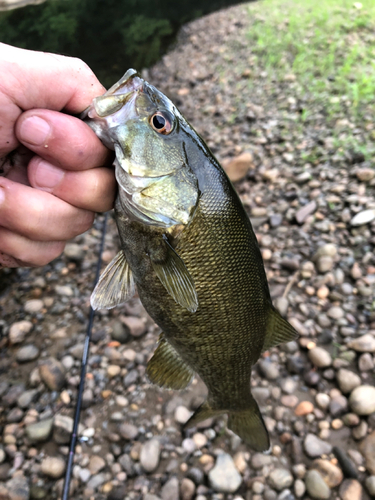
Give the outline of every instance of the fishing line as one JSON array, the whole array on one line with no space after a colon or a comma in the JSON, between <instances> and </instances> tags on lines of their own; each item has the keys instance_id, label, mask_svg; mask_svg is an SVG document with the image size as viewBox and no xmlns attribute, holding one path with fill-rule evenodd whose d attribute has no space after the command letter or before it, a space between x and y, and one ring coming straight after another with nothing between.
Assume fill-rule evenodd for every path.
<instances>
[{"instance_id":1,"label":"fishing line","mask_svg":"<svg viewBox=\"0 0 375 500\"><path fill-rule=\"evenodd\" d=\"M77 437L82 404L83 394L86 372L92 329L95 312L90 304L89 318L82 358L81 369L80 382L77 397L73 428L72 432L68 459L63 489L62 500L68 500L69 496L69 491L76 445L78 436ZM94 287L98 281L102 262L102 255L104 247L108 214L108 212L106 212L102 227L102 234L95 276Z\"/></svg>"}]
</instances>

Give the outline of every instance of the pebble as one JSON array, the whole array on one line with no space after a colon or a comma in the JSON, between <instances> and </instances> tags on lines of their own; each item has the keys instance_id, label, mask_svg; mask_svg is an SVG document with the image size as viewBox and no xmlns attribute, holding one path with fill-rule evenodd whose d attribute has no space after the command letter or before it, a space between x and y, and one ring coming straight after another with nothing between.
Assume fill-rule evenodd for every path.
<instances>
[{"instance_id":1,"label":"pebble","mask_svg":"<svg viewBox=\"0 0 375 500\"><path fill-rule=\"evenodd\" d=\"M328 407L330 403L330 399L331 400L328 394L322 393L318 393L315 397L316 404L323 410L326 410Z\"/></svg>"},{"instance_id":2,"label":"pebble","mask_svg":"<svg viewBox=\"0 0 375 500\"><path fill-rule=\"evenodd\" d=\"M17 400L17 404L20 408L24 409L28 408L31 404L37 400L40 394L39 390L35 389L31 389L21 394Z\"/></svg>"},{"instance_id":3,"label":"pebble","mask_svg":"<svg viewBox=\"0 0 375 500\"><path fill-rule=\"evenodd\" d=\"M358 357L358 367L361 372L365 372L373 370L375 366L374 361L374 359L372 355L368 353L364 353Z\"/></svg>"},{"instance_id":4,"label":"pebble","mask_svg":"<svg viewBox=\"0 0 375 500\"><path fill-rule=\"evenodd\" d=\"M332 398L329 405L329 410L330 414L334 417L338 417L346 411L347 411L348 406L348 402L347 398L342 395L339 395Z\"/></svg>"},{"instance_id":5,"label":"pebble","mask_svg":"<svg viewBox=\"0 0 375 500\"><path fill-rule=\"evenodd\" d=\"M135 317L131 316L121 316L121 322L126 326L130 333L133 337L137 338L144 334L146 330L146 322L144 318Z\"/></svg>"},{"instance_id":6,"label":"pebble","mask_svg":"<svg viewBox=\"0 0 375 500\"><path fill-rule=\"evenodd\" d=\"M304 416L309 414L313 412L314 408L314 406L311 402L307 401L303 401L299 403L295 409L294 412L296 416Z\"/></svg>"},{"instance_id":7,"label":"pebble","mask_svg":"<svg viewBox=\"0 0 375 500\"><path fill-rule=\"evenodd\" d=\"M81 245L74 243L67 243L64 250L64 254L69 260L80 263L79 262L83 261L85 254Z\"/></svg>"},{"instance_id":8,"label":"pebble","mask_svg":"<svg viewBox=\"0 0 375 500\"><path fill-rule=\"evenodd\" d=\"M352 218L350 222L351 226L358 226L372 222L375 218L375 209L368 209L370 210L365 210L358 213Z\"/></svg>"},{"instance_id":9,"label":"pebble","mask_svg":"<svg viewBox=\"0 0 375 500\"><path fill-rule=\"evenodd\" d=\"M328 454L331 452L332 448L331 444L327 442L322 440L313 434L309 433L305 436L304 445L304 449L306 453L309 457L314 458L319 457L324 454Z\"/></svg>"},{"instance_id":10,"label":"pebble","mask_svg":"<svg viewBox=\"0 0 375 500\"><path fill-rule=\"evenodd\" d=\"M199 449L207 445L208 440L206 436L203 434L198 432L194 434L192 439L193 439L194 442L196 447Z\"/></svg>"},{"instance_id":11,"label":"pebble","mask_svg":"<svg viewBox=\"0 0 375 500\"><path fill-rule=\"evenodd\" d=\"M67 415L56 414L54 418L53 427L53 438L57 444L66 444L70 442L71 433L73 429L73 419ZM79 428L79 434L82 434L83 427L80 423Z\"/></svg>"},{"instance_id":12,"label":"pebble","mask_svg":"<svg viewBox=\"0 0 375 500\"><path fill-rule=\"evenodd\" d=\"M192 500L193 497L195 493L195 485L194 483L191 479L187 478L183 478L181 482L180 490L180 494L181 500Z\"/></svg>"},{"instance_id":13,"label":"pebble","mask_svg":"<svg viewBox=\"0 0 375 500\"><path fill-rule=\"evenodd\" d=\"M268 481L271 487L277 490L277 491L281 491L289 487L293 484L293 477L289 470L282 468L276 468L269 474Z\"/></svg>"},{"instance_id":14,"label":"pebble","mask_svg":"<svg viewBox=\"0 0 375 500\"><path fill-rule=\"evenodd\" d=\"M317 459L312 463L312 468L318 470L321 475L326 483L330 488L334 488L338 486L343 480L343 472L338 466L334 465L331 461L322 459Z\"/></svg>"},{"instance_id":15,"label":"pebble","mask_svg":"<svg viewBox=\"0 0 375 500\"><path fill-rule=\"evenodd\" d=\"M365 353L375 353L375 338L373 335L369 334L365 334L353 340L348 343L347 346L349 349L353 349L358 352Z\"/></svg>"},{"instance_id":16,"label":"pebble","mask_svg":"<svg viewBox=\"0 0 375 500\"><path fill-rule=\"evenodd\" d=\"M32 322L25 320L21 320L23 321L16 322L11 325L9 331L9 340L11 344L18 344L23 342L27 335L31 330L33 326Z\"/></svg>"},{"instance_id":17,"label":"pebble","mask_svg":"<svg viewBox=\"0 0 375 500\"><path fill-rule=\"evenodd\" d=\"M59 295L67 297L73 297L74 295L74 293L73 288L67 285L56 285L55 290L55 292Z\"/></svg>"},{"instance_id":18,"label":"pebble","mask_svg":"<svg viewBox=\"0 0 375 500\"><path fill-rule=\"evenodd\" d=\"M26 426L26 433L31 442L42 442L47 440L50 436L52 431L53 423L53 418L49 418Z\"/></svg>"},{"instance_id":19,"label":"pebble","mask_svg":"<svg viewBox=\"0 0 375 500\"><path fill-rule=\"evenodd\" d=\"M345 479L341 485L339 489L339 493L341 500L362 500L362 487L360 483L355 479Z\"/></svg>"},{"instance_id":20,"label":"pebble","mask_svg":"<svg viewBox=\"0 0 375 500\"><path fill-rule=\"evenodd\" d=\"M64 459L56 456L51 457L47 457L42 460L41 465L41 472L49 477L55 479L59 479L64 474L66 465Z\"/></svg>"},{"instance_id":21,"label":"pebble","mask_svg":"<svg viewBox=\"0 0 375 500\"><path fill-rule=\"evenodd\" d=\"M5 495L5 500L9 499L10 500L29 500L30 496L30 491L28 479L23 475L17 475L12 478L6 483L6 487L9 493L9 497Z\"/></svg>"},{"instance_id":22,"label":"pebble","mask_svg":"<svg viewBox=\"0 0 375 500\"><path fill-rule=\"evenodd\" d=\"M313 200L305 205L299 209L297 211L295 215L296 220L298 224L303 224L309 215L310 215L316 211L317 205L315 201Z\"/></svg>"},{"instance_id":23,"label":"pebble","mask_svg":"<svg viewBox=\"0 0 375 500\"><path fill-rule=\"evenodd\" d=\"M65 370L61 362L55 358L51 357L40 362L39 367L39 373L42 380L48 388L52 391L60 391L65 383Z\"/></svg>"},{"instance_id":24,"label":"pebble","mask_svg":"<svg viewBox=\"0 0 375 500\"><path fill-rule=\"evenodd\" d=\"M119 432L121 436L125 439L130 441L135 439L138 436L139 432L138 428L134 425L130 423L124 422L119 427Z\"/></svg>"},{"instance_id":25,"label":"pebble","mask_svg":"<svg viewBox=\"0 0 375 500\"><path fill-rule=\"evenodd\" d=\"M113 378L117 376L121 373L121 367L117 365L109 365L107 368L107 374L109 378Z\"/></svg>"},{"instance_id":26,"label":"pebble","mask_svg":"<svg viewBox=\"0 0 375 500\"><path fill-rule=\"evenodd\" d=\"M334 260L330 256L326 255L322 255L324 256L319 257L316 263L317 271L322 274L326 273L332 270L334 264Z\"/></svg>"},{"instance_id":27,"label":"pebble","mask_svg":"<svg viewBox=\"0 0 375 500\"><path fill-rule=\"evenodd\" d=\"M342 393L346 394L352 392L352 390L361 385L361 378L355 373L350 370L344 369L346 368L342 368L337 371L336 377L339 387Z\"/></svg>"},{"instance_id":28,"label":"pebble","mask_svg":"<svg viewBox=\"0 0 375 500\"><path fill-rule=\"evenodd\" d=\"M185 424L192 414L192 412L188 410L185 406L179 405L176 409L174 413L174 419L180 424Z\"/></svg>"},{"instance_id":29,"label":"pebble","mask_svg":"<svg viewBox=\"0 0 375 500\"><path fill-rule=\"evenodd\" d=\"M24 308L25 312L31 314L35 314L39 312L43 309L44 305L43 301L39 299L33 299L25 302Z\"/></svg>"},{"instance_id":30,"label":"pebble","mask_svg":"<svg viewBox=\"0 0 375 500\"><path fill-rule=\"evenodd\" d=\"M244 152L235 158L231 160L224 161L222 162L224 170L225 170L229 178L232 182L236 182L240 180L245 177L249 170L255 168L253 156L251 152Z\"/></svg>"},{"instance_id":31,"label":"pebble","mask_svg":"<svg viewBox=\"0 0 375 500\"><path fill-rule=\"evenodd\" d=\"M160 495L162 499L163 500L179 500L179 485L178 478L176 477L172 477L165 483L161 489Z\"/></svg>"},{"instance_id":32,"label":"pebble","mask_svg":"<svg viewBox=\"0 0 375 500\"><path fill-rule=\"evenodd\" d=\"M371 474L375 475L375 431L373 431L360 443L359 448L361 452L365 459L365 464L367 471Z\"/></svg>"},{"instance_id":33,"label":"pebble","mask_svg":"<svg viewBox=\"0 0 375 500\"><path fill-rule=\"evenodd\" d=\"M306 489L306 487L304 481L300 479L296 479L295 483L294 484L294 492L296 497L298 498L302 498L305 493Z\"/></svg>"},{"instance_id":34,"label":"pebble","mask_svg":"<svg viewBox=\"0 0 375 500\"><path fill-rule=\"evenodd\" d=\"M369 415L375 411L375 387L368 385L362 385L353 390L350 396L349 401L350 406L353 411L358 415Z\"/></svg>"},{"instance_id":35,"label":"pebble","mask_svg":"<svg viewBox=\"0 0 375 500\"><path fill-rule=\"evenodd\" d=\"M331 490L324 480L320 473L316 470L312 469L307 472L306 476L305 481L307 492L314 500L329 500L331 497Z\"/></svg>"},{"instance_id":36,"label":"pebble","mask_svg":"<svg viewBox=\"0 0 375 500\"><path fill-rule=\"evenodd\" d=\"M319 368L325 368L331 366L332 362L332 358L330 354L324 349L320 347L314 347L308 351L308 356L310 360L314 365L315 366Z\"/></svg>"},{"instance_id":37,"label":"pebble","mask_svg":"<svg viewBox=\"0 0 375 500\"><path fill-rule=\"evenodd\" d=\"M32 361L38 358L39 354L39 350L36 346L32 344L29 344L22 347L17 351L16 356L17 361L21 363Z\"/></svg>"},{"instance_id":38,"label":"pebble","mask_svg":"<svg viewBox=\"0 0 375 500\"><path fill-rule=\"evenodd\" d=\"M141 448L140 457L140 462L144 470L149 473L154 471L158 467L160 456L161 449L159 439L153 438L150 440L145 442Z\"/></svg>"},{"instance_id":39,"label":"pebble","mask_svg":"<svg viewBox=\"0 0 375 500\"><path fill-rule=\"evenodd\" d=\"M242 481L242 478L240 474L237 470L231 456L227 453L223 453L218 455L216 461L215 466L210 470L208 475L210 484L212 488L216 491L224 493L234 493L239 487Z\"/></svg>"},{"instance_id":40,"label":"pebble","mask_svg":"<svg viewBox=\"0 0 375 500\"><path fill-rule=\"evenodd\" d=\"M278 365L275 363L270 362L268 359L260 360L258 365L261 373L268 380L274 380L278 378L280 374L279 371Z\"/></svg>"},{"instance_id":41,"label":"pebble","mask_svg":"<svg viewBox=\"0 0 375 500\"><path fill-rule=\"evenodd\" d=\"M112 339L124 344L129 341L130 337L127 329L123 324L121 321L117 320L112 323L112 330L111 335Z\"/></svg>"},{"instance_id":42,"label":"pebble","mask_svg":"<svg viewBox=\"0 0 375 500\"><path fill-rule=\"evenodd\" d=\"M105 460L101 457L97 455L94 455L90 457L89 465L88 466L89 470L92 475L99 473L106 465L106 464Z\"/></svg>"},{"instance_id":43,"label":"pebble","mask_svg":"<svg viewBox=\"0 0 375 500\"><path fill-rule=\"evenodd\" d=\"M370 475L372 476L367 477L365 481L365 485L367 490L372 497L375 497L375 475Z\"/></svg>"}]
</instances>

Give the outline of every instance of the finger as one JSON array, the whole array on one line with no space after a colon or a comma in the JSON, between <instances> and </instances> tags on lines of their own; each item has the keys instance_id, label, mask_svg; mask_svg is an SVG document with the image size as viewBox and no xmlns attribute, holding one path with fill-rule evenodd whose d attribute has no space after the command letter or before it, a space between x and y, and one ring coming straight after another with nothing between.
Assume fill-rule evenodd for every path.
<instances>
[{"instance_id":1,"label":"finger","mask_svg":"<svg viewBox=\"0 0 375 500\"><path fill-rule=\"evenodd\" d=\"M21 115L16 124L16 136L25 146L49 162L62 168L70 170L85 170L91 168L110 164L111 153L104 146L90 127L80 119L55 111L38 109L25 112Z\"/></svg>"},{"instance_id":2,"label":"finger","mask_svg":"<svg viewBox=\"0 0 375 500\"><path fill-rule=\"evenodd\" d=\"M3 62L3 74L7 74L6 90L9 97L22 110L37 108L44 108L58 110L65 109L73 113L78 114L86 108L94 97L103 94L105 90L87 64L79 59L59 55L16 48L0 42L0 56Z\"/></svg>"},{"instance_id":3,"label":"finger","mask_svg":"<svg viewBox=\"0 0 375 500\"><path fill-rule=\"evenodd\" d=\"M112 209L116 192L116 183L113 169L104 167L91 169L78 172L74 172L61 169L53 165L38 157L34 157L29 163L28 172L29 180L31 185L36 188L52 194L72 205L79 208L96 212L103 212Z\"/></svg>"},{"instance_id":4,"label":"finger","mask_svg":"<svg viewBox=\"0 0 375 500\"><path fill-rule=\"evenodd\" d=\"M83 209L77 208L50 194L9 180L4 178L0 178L0 226L35 241L57 241L70 239L79 234L83 233L91 227L94 217L94 213Z\"/></svg>"},{"instance_id":5,"label":"finger","mask_svg":"<svg viewBox=\"0 0 375 500\"><path fill-rule=\"evenodd\" d=\"M25 267L42 266L47 264L61 254L66 243L62 241L54 241L40 242L31 240L21 235L15 233L5 228L0 227L0 267Z\"/></svg>"}]
</instances>

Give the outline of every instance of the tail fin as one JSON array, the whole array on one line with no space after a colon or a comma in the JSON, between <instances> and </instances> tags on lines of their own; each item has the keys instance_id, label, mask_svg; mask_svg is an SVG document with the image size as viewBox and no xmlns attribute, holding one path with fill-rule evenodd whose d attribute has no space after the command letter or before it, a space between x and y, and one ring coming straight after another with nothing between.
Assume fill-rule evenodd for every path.
<instances>
[{"instance_id":1,"label":"tail fin","mask_svg":"<svg viewBox=\"0 0 375 500\"><path fill-rule=\"evenodd\" d=\"M245 443L255 451L260 452L267 452L270 448L270 441L268 432L266 428L261 414L258 405L253 397L251 395L251 402L249 408L246 409L229 412L228 423L228 428L238 435Z\"/></svg>"},{"instance_id":2,"label":"tail fin","mask_svg":"<svg viewBox=\"0 0 375 500\"><path fill-rule=\"evenodd\" d=\"M200 406L184 426L186 428L192 427L209 418L214 417L228 413L228 428L238 435L245 443L255 451L264 452L270 450L270 442L268 432L266 428L257 403L254 398L250 395L249 405L247 409L229 411L216 409L212 408L207 401Z\"/></svg>"}]
</instances>

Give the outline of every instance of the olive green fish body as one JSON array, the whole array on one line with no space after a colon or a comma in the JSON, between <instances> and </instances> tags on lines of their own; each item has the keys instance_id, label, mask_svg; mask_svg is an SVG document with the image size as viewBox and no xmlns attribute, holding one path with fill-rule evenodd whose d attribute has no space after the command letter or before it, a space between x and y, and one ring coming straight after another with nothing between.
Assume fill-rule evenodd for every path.
<instances>
[{"instance_id":1,"label":"olive green fish body","mask_svg":"<svg viewBox=\"0 0 375 500\"><path fill-rule=\"evenodd\" d=\"M133 109L127 109L127 129L113 134L117 158L116 173L120 189L115 208L122 250L104 272L93 294L92 303L94 307L112 307L130 297L136 288L144 307L162 330L158 346L147 367L148 378L159 386L174 389L183 389L188 385L194 373L198 373L208 388L208 398L187 423L191 426L209 417L227 413L229 427L254 449L263 451L269 448L269 438L258 407L250 392L251 369L263 350L295 337L296 331L273 309L260 251L250 222L236 192L222 169L201 139L165 96L144 82L130 79L131 86L125 78L126 104L133 98ZM99 132L108 144L107 130L101 127ZM110 101L111 111L118 106ZM121 143L121 152L116 145L116 141ZM158 142L163 133L163 143Z\"/></svg>"}]
</instances>

